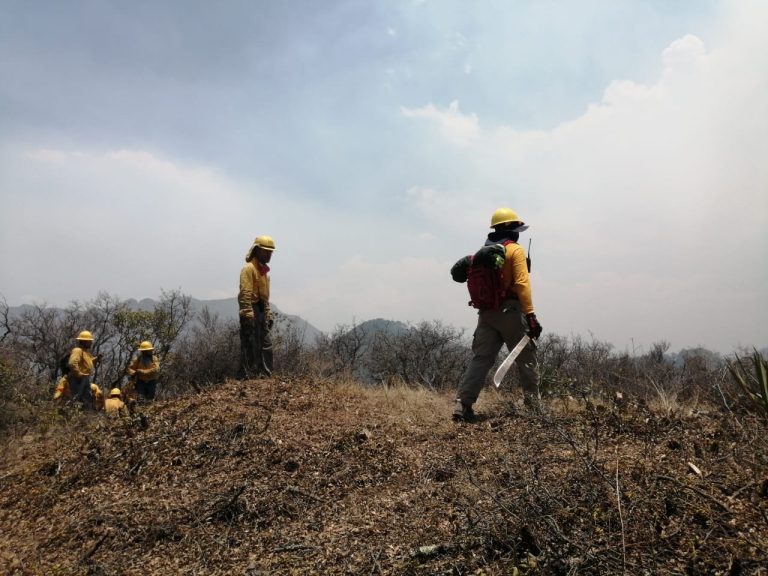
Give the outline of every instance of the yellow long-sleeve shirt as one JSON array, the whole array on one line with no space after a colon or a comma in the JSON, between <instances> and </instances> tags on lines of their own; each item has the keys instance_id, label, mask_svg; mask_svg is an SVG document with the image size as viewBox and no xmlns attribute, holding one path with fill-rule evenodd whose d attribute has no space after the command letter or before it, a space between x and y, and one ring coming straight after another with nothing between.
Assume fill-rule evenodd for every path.
<instances>
[{"instance_id":1,"label":"yellow long-sleeve shirt","mask_svg":"<svg viewBox=\"0 0 768 576\"><path fill-rule=\"evenodd\" d=\"M124 402L118 397L110 397L105 400L104 408L106 413L112 414L123 415L128 415L128 410Z\"/></svg>"},{"instance_id":2,"label":"yellow long-sleeve shirt","mask_svg":"<svg viewBox=\"0 0 768 576\"><path fill-rule=\"evenodd\" d=\"M521 304L522 314L528 314L534 312L530 279L527 267L525 251L519 244L513 242L506 245L505 250L505 263L502 270L502 275L504 286L507 291L513 291L516 295Z\"/></svg>"},{"instance_id":3,"label":"yellow long-sleeve shirt","mask_svg":"<svg viewBox=\"0 0 768 576\"><path fill-rule=\"evenodd\" d=\"M135 357L129 366L127 372L129 376L136 376L141 382L149 382L157 379L160 367L159 361L154 354L150 358L144 359L140 353L139 355Z\"/></svg>"},{"instance_id":4,"label":"yellow long-sleeve shirt","mask_svg":"<svg viewBox=\"0 0 768 576\"><path fill-rule=\"evenodd\" d=\"M89 351L76 346L70 354L69 363L70 374L77 378L81 378L92 374L94 366L93 357Z\"/></svg>"},{"instance_id":5,"label":"yellow long-sleeve shirt","mask_svg":"<svg viewBox=\"0 0 768 576\"><path fill-rule=\"evenodd\" d=\"M253 307L260 302L263 303L265 314L269 315L270 280L267 272L269 268L261 267L255 260L249 260L241 270L240 275L240 281L238 299L240 316L248 318L254 318Z\"/></svg>"}]
</instances>

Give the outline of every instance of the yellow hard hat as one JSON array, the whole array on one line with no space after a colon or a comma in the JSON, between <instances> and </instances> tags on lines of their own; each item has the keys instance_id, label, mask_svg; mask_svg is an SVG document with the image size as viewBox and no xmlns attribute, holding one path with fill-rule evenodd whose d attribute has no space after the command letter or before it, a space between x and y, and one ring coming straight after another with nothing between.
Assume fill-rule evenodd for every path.
<instances>
[{"instance_id":1,"label":"yellow hard hat","mask_svg":"<svg viewBox=\"0 0 768 576\"><path fill-rule=\"evenodd\" d=\"M82 341L93 341L94 339L92 334L90 331L84 330L79 333L76 339Z\"/></svg>"},{"instance_id":2,"label":"yellow hard hat","mask_svg":"<svg viewBox=\"0 0 768 576\"><path fill-rule=\"evenodd\" d=\"M272 237L267 235L261 235L256 238L254 242L254 247L259 247L265 250L272 251L276 251L275 243Z\"/></svg>"},{"instance_id":3,"label":"yellow hard hat","mask_svg":"<svg viewBox=\"0 0 768 576\"><path fill-rule=\"evenodd\" d=\"M528 228L520 218L516 212L510 208L502 207L495 210L492 216L490 228L494 228L502 224L513 223L518 223L517 231L522 231Z\"/></svg>"},{"instance_id":4,"label":"yellow hard hat","mask_svg":"<svg viewBox=\"0 0 768 576\"><path fill-rule=\"evenodd\" d=\"M120 397L121 395L121 390L118 388L113 388L110 392L109 396L112 397Z\"/></svg>"},{"instance_id":5,"label":"yellow hard hat","mask_svg":"<svg viewBox=\"0 0 768 576\"><path fill-rule=\"evenodd\" d=\"M139 351L150 351L154 350L152 343L149 341L145 341L141 342L138 348Z\"/></svg>"}]
</instances>

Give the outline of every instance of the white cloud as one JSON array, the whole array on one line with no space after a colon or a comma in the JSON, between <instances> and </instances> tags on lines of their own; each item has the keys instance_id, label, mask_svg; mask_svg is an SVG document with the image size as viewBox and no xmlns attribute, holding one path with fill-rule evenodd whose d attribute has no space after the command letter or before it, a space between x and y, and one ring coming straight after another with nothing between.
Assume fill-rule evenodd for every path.
<instances>
[{"instance_id":1,"label":"white cloud","mask_svg":"<svg viewBox=\"0 0 768 576\"><path fill-rule=\"evenodd\" d=\"M33 300L58 305L91 298L101 289L125 298L156 297L161 289L179 288L198 298L235 297L244 254L256 234L267 233L276 238L277 248L271 265L274 303L285 312L300 315L324 329L376 314L401 319L430 318L430 290L424 290L427 279L446 275L445 268L429 260L407 259L402 263L390 261L401 245L434 242L430 234L421 230L410 239L405 224L380 222L338 206L328 207L305 199L298 201L276 190L233 181L211 168L185 165L142 150L88 152L43 148L1 156L5 163L0 172L4 210L0 216L0 268L5 272L1 289L12 305ZM19 215L34 215L34 228L28 219ZM413 298L417 289L425 296Z\"/></svg>"},{"instance_id":2,"label":"white cloud","mask_svg":"<svg viewBox=\"0 0 768 576\"><path fill-rule=\"evenodd\" d=\"M700 72L706 62L707 54L704 44L701 39L692 34L688 34L682 38L676 40L669 45L662 53L663 72L664 77L681 76L686 76L692 73Z\"/></svg>"},{"instance_id":3,"label":"white cloud","mask_svg":"<svg viewBox=\"0 0 768 576\"><path fill-rule=\"evenodd\" d=\"M472 322L472 310L454 304L466 299L466 287L450 281L449 270L452 263L423 256L407 256L403 258L377 262L365 257L342 258L338 266L330 267L322 272L309 283L283 287L279 301L286 310L308 309L308 318L321 329L329 329L338 324L349 324L354 321L362 321L375 317L414 322L439 318L458 327Z\"/></svg>"},{"instance_id":4,"label":"white cloud","mask_svg":"<svg viewBox=\"0 0 768 576\"><path fill-rule=\"evenodd\" d=\"M454 144L461 146L468 146L479 136L480 131L478 118L476 114L465 115L461 113L458 101L453 100L447 109L439 109L431 103L421 108L413 109L401 106L401 113L408 118L424 119L435 122L440 128L441 132L446 139Z\"/></svg>"},{"instance_id":5,"label":"white cloud","mask_svg":"<svg viewBox=\"0 0 768 576\"><path fill-rule=\"evenodd\" d=\"M57 305L73 299L88 299L101 289L126 297L155 297L161 289L181 287L199 297L234 295L236 288L235 276L251 238L268 226L275 213L285 204L265 190L244 190L211 169L183 166L141 150L88 152L44 148L19 152L7 162L0 180L6 208L1 219L0 263L7 276L3 288L9 295L26 294L32 286L40 298ZM34 226L30 226L30 220L17 215L33 215Z\"/></svg>"}]
</instances>

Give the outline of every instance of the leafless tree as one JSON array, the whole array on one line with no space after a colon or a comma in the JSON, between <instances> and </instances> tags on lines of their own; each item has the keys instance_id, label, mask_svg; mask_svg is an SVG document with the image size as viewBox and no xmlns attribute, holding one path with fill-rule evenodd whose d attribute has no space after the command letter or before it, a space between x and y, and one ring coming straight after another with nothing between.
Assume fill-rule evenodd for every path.
<instances>
[{"instance_id":1,"label":"leafless tree","mask_svg":"<svg viewBox=\"0 0 768 576\"><path fill-rule=\"evenodd\" d=\"M197 315L196 321L178 340L174 346L174 352L166 357L166 362L163 369L163 382L166 393L177 394L191 388L198 390L205 386L223 381L236 373L239 357L239 326L234 320L223 321L205 306Z\"/></svg>"},{"instance_id":2,"label":"leafless tree","mask_svg":"<svg viewBox=\"0 0 768 576\"><path fill-rule=\"evenodd\" d=\"M8 305L4 295L0 294L0 343L2 343L11 332L10 317L9 318L10 309Z\"/></svg>"},{"instance_id":3,"label":"leafless tree","mask_svg":"<svg viewBox=\"0 0 768 576\"><path fill-rule=\"evenodd\" d=\"M443 324L439 321L425 321L405 331L395 333L379 332L373 337L367 364L372 375L376 381L385 382L396 379L408 384L422 386L435 390L439 390L454 386L459 380L469 358L469 351L466 344L462 342L463 332Z\"/></svg>"},{"instance_id":4,"label":"leafless tree","mask_svg":"<svg viewBox=\"0 0 768 576\"><path fill-rule=\"evenodd\" d=\"M329 374L349 373L354 374L357 370L367 347L365 330L354 322L351 326L343 325L337 325L331 334L321 336L315 347L315 353L325 358L329 365L327 370Z\"/></svg>"}]
</instances>

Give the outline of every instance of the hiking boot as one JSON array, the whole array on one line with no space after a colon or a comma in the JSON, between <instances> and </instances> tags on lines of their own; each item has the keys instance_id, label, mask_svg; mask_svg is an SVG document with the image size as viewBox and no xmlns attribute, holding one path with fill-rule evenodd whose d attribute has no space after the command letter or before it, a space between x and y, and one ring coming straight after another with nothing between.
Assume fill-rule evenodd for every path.
<instances>
[{"instance_id":1,"label":"hiking boot","mask_svg":"<svg viewBox=\"0 0 768 576\"><path fill-rule=\"evenodd\" d=\"M452 419L455 421L473 421L475 418L475 414L471 406L463 403L457 399L456 401L455 408L452 414Z\"/></svg>"}]
</instances>

